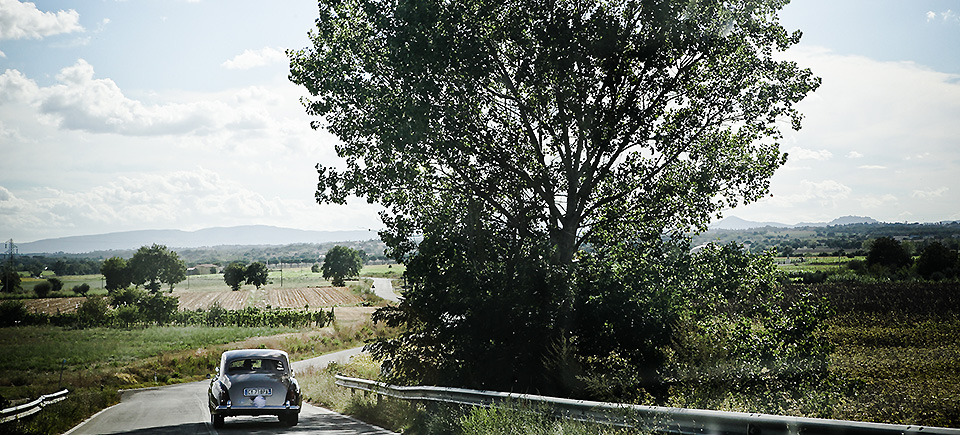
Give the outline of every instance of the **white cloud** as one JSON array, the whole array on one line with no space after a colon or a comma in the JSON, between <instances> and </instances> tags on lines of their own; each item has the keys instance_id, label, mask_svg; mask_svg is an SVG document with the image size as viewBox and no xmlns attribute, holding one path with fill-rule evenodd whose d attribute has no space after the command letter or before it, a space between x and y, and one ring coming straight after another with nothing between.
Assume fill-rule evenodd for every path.
<instances>
[{"instance_id":1,"label":"white cloud","mask_svg":"<svg viewBox=\"0 0 960 435\"><path fill-rule=\"evenodd\" d=\"M927 21L929 22L935 19L937 14L936 13L932 11L928 11L926 14Z\"/></svg>"},{"instance_id":2,"label":"white cloud","mask_svg":"<svg viewBox=\"0 0 960 435\"><path fill-rule=\"evenodd\" d=\"M282 49L269 47L266 47L258 50L247 50L231 59L224 62L220 65L228 69L249 69L274 63L281 63L286 61L287 57Z\"/></svg>"},{"instance_id":3,"label":"white cloud","mask_svg":"<svg viewBox=\"0 0 960 435\"><path fill-rule=\"evenodd\" d=\"M75 10L52 12L43 12L37 9L34 3L22 3L16 0L0 0L0 40L11 39L36 39L59 34L84 31L83 27L79 23L79 15Z\"/></svg>"},{"instance_id":4,"label":"white cloud","mask_svg":"<svg viewBox=\"0 0 960 435\"><path fill-rule=\"evenodd\" d=\"M33 108L51 123L64 129L131 136L153 136L176 135L206 136L229 135L242 131L260 130L265 134L275 134L290 129L307 130L306 125L290 125L275 116L269 106L279 104L279 97L269 91L257 88L242 89L217 95L204 95L191 100L151 104L127 97L115 82L108 78L96 78L93 66L81 58L75 65L63 69L56 76L57 83L43 88L17 70L8 70L0 76L0 103L18 102Z\"/></svg>"},{"instance_id":5,"label":"white cloud","mask_svg":"<svg viewBox=\"0 0 960 435\"><path fill-rule=\"evenodd\" d=\"M7 57L5 53L2 51L0 51L0 58L5 58Z\"/></svg>"},{"instance_id":6,"label":"white cloud","mask_svg":"<svg viewBox=\"0 0 960 435\"><path fill-rule=\"evenodd\" d=\"M865 195L857 198L861 208L866 210L885 209L895 206L898 202L897 197L891 194L884 194L880 195Z\"/></svg>"},{"instance_id":7,"label":"white cloud","mask_svg":"<svg viewBox=\"0 0 960 435\"><path fill-rule=\"evenodd\" d=\"M933 198L938 198L943 197L945 193L949 190L947 187L940 187L940 188L929 190L914 190L911 197L924 199Z\"/></svg>"},{"instance_id":8,"label":"white cloud","mask_svg":"<svg viewBox=\"0 0 960 435\"><path fill-rule=\"evenodd\" d=\"M886 169L888 167L881 165L862 165L857 167L859 168L857 169L876 170Z\"/></svg>"},{"instance_id":9,"label":"white cloud","mask_svg":"<svg viewBox=\"0 0 960 435\"><path fill-rule=\"evenodd\" d=\"M830 151L824 149L820 150L813 150L796 147L792 147L787 152L790 159L805 160L817 160L822 161L831 159L833 155Z\"/></svg>"},{"instance_id":10,"label":"white cloud","mask_svg":"<svg viewBox=\"0 0 960 435\"><path fill-rule=\"evenodd\" d=\"M856 159L864 157L864 155L856 151L852 151L847 154L847 155L848 158L852 159Z\"/></svg>"}]
</instances>

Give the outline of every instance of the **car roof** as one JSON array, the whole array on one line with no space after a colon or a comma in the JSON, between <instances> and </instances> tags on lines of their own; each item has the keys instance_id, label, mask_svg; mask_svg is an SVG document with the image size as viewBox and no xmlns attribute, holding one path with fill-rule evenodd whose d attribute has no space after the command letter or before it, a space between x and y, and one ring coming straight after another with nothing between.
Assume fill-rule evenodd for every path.
<instances>
[{"instance_id":1,"label":"car roof","mask_svg":"<svg viewBox=\"0 0 960 435\"><path fill-rule=\"evenodd\" d=\"M288 356L287 353L281 350L269 349L241 349L239 350L235 350L227 351L222 354L222 361L230 361L245 358L271 358L288 360Z\"/></svg>"}]
</instances>

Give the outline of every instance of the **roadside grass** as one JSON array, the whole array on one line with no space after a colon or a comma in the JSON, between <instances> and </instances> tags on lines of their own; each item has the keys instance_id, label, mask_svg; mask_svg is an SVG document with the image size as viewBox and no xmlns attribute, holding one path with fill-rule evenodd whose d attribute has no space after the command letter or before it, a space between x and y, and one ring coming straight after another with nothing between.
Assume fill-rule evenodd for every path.
<instances>
[{"instance_id":1,"label":"roadside grass","mask_svg":"<svg viewBox=\"0 0 960 435\"><path fill-rule=\"evenodd\" d=\"M466 406L435 404L428 405L360 392L337 386L333 377L337 374L366 379L378 379L381 365L366 354L355 356L348 364L333 364L322 370L313 369L298 374L298 379L305 393L305 399L310 403L352 416L366 422L398 432L415 435L445 435L452 434L475 435L525 434L560 435L584 435L591 434L610 435L649 434L654 432L642 429L623 428L558 419L549 415L545 410L513 405L497 408L478 408Z\"/></svg>"},{"instance_id":2,"label":"roadside grass","mask_svg":"<svg viewBox=\"0 0 960 435\"><path fill-rule=\"evenodd\" d=\"M901 308L864 311L870 304L836 301L841 312L826 320L823 336L833 347L829 360L830 379L825 383L803 386L803 408L784 410L788 415L897 424L960 428L960 313L952 312L945 301L918 313L920 307L909 300L912 296L888 302ZM338 372L350 376L368 379L378 379L380 365L366 357L346 365L331 366L326 370L314 371L300 375L309 401L393 430L411 434L582 433L576 424L545 420L508 410L500 411L438 407L428 410L420 405L358 392L335 386L333 375ZM720 394L711 409L760 413L755 404L776 401L776 397L754 397L738 390ZM889 292L950 293L950 287L923 290L910 287L878 291L874 298L891 299ZM855 299L872 298L864 292L876 286L865 286L860 291L846 285L837 292L850 292ZM613 428L588 427L588 433L626 433ZM683 406L684 397L675 397L671 405Z\"/></svg>"}]
</instances>

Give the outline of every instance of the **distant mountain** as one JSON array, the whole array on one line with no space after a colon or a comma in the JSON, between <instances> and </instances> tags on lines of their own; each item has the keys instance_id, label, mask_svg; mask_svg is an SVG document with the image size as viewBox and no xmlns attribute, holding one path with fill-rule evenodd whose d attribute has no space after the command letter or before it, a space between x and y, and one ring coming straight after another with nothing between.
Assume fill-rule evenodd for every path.
<instances>
[{"instance_id":1,"label":"distant mountain","mask_svg":"<svg viewBox=\"0 0 960 435\"><path fill-rule=\"evenodd\" d=\"M148 230L121 232L95 235L64 237L17 244L20 253L25 254L54 253L84 253L98 251L135 249L145 245L160 244L173 249L207 247L230 245L282 245L298 243L321 243L345 241L362 241L380 238L376 231L311 231L265 226L239 226L210 228L194 231L168 230Z\"/></svg>"},{"instance_id":2,"label":"distant mountain","mask_svg":"<svg viewBox=\"0 0 960 435\"><path fill-rule=\"evenodd\" d=\"M785 228L791 227L791 225L775 222L758 222L745 220L734 216L730 216L714 223L709 225L709 229L734 230L742 230L754 228L770 227Z\"/></svg>"},{"instance_id":3,"label":"distant mountain","mask_svg":"<svg viewBox=\"0 0 960 435\"><path fill-rule=\"evenodd\" d=\"M822 227L839 225L858 224L864 223L871 224L880 222L869 217L857 216L846 216L835 219L827 223L820 222L816 223L803 222L793 225L774 222L758 222L745 220L734 216L731 216L709 225L709 229L728 230L741 230L766 227L785 228L814 227Z\"/></svg>"}]
</instances>

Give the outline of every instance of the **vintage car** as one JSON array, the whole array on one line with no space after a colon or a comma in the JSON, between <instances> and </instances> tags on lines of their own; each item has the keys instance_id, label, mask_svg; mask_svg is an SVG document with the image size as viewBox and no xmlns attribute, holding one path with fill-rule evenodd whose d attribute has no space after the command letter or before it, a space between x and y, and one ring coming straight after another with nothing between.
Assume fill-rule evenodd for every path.
<instances>
[{"instance_id":1,"label":"vintage car","mask_svg":"<svg viewBox=\"0 0 960 435\"><path fill-rule=\"evenodd\" d=\"M227 351L222 354L219 366L210 383L208 392L211 421L214 427L222 427L226 416L251 415L277 415L281 423L292 426L298 423L302 400L299 384L296 380L286 352L272 349L245 349Z\"/></svg>"}]
</instances>

